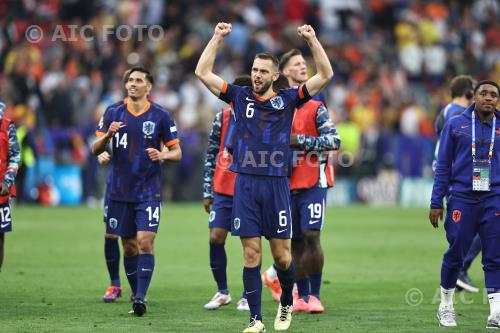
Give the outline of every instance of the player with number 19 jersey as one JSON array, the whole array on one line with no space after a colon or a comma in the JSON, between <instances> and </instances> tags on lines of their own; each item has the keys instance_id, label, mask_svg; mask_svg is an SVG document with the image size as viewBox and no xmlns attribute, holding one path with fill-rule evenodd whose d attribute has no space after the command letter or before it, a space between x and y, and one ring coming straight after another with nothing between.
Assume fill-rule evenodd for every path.
<instances>
[{"instance_id":1,"label":"player with number 19 jersey","mask_svg":"<svg viewBox=\"0 0 500 333\"><path fill-rule=\"evenodd\" d=\"M125 103L116 103L107 108L98 126L96 136L106 135L109 125L113 122L122 122L120 129L111 140L112 152L112 167L110 181L110 199L115 201L132 202L161 201L160 162L150 160L146 148L154 148L161 151L163 146L169 147L179 142L176 127L168 111L153 102L148 102L144 111L137 115L132 114Z\"/></svg>"},{"instance_id":2,"label":"player with number 19 jersey","mask_svg":"<svg viewBox=\"0 0 500 333\"><path fill-rule=\"evenodd\" d=\"M290 135L295 108L311 98L304 84L297 88L282 89L270 99L264 99L254 94L252 87L243 87L230 84L225 82L221 90L220 99L232 105L236 119L235 124L233 160L231 170L237 173L280 177L288 177L290 173Z\"/></svg>"}]
</instances>

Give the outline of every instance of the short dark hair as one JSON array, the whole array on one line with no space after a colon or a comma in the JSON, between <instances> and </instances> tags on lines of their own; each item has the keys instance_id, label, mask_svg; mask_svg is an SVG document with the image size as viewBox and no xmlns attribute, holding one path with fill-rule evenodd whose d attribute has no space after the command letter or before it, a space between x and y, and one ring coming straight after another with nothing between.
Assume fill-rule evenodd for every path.
<instances>
[{"instance_id":1,"label":"short dark hair","mask_svg":"<svg viewBox=\"0 0 500 333\"><path fill-rule=\"evenodd\" d=\"M277 80L273 82L273 89L276 93L277 92L282 89L285 89L290 88L289 82L287 77L280 73L278 78Z\"/></svg>"},{"instance_id":2,"label":"short dark hair","mask_svg":"<svg viewBox=\"0 0 500 333\"><path fill-rule=\"evenodd\" d=\"M300 50L296 49L293 49L283 54L280 59L279 64L279 70L282 71L283 71L284 67L287 65L291 58L295 56L300 55L302 56L302 52Z\"/></svg>"},{"instance_id":3,"label":"short dark hair","mask_svg":"<svg viewBox=\"0 0 500 333\"><path fill-rule=\"evenodd\" d=\"M239 76L238 76L234 79L233 84L239 86L252 86L252 80L250 76L248 75L241 75Z\"/></svg>"},{"instance_id":4,"label":"short dark hair","mask_svg":"<svg viewBox=\"0 0 500 333\"><path fill-rule=\"evenodd\" d=\"M460 75L453 78L450 84L451 96L453 98L464 96L469 99L473 98L474 90L474 80L471 76L467 75Z\"/></svg>"},{"instance_id":5,"label":"short dark hair","mask_svg":"<svg viewBox=\"0 0 500 333\"><path fill-rule=\"evenodd\" d=\"M153 77L150 72L145 68L140 66L136 66L127 70L124 75L124 83L128 82L130 75L134 72L139 72L144 73L147 80L152 84L154 83L154 81Z\"/></svg>"},{"instance_id":6,"label":"short dark hair","mask_svg":"<svg viewBox=\"0 0 500 333\"><path fill-rule=\"evenodd\" d=\"M260 52L262 53L257 53L254 58L254 59L258 59L271 60L274 66L276 66L277 69L279 65L279 63L278 58L273 54L270 52Z\"/></svg>"},{"instance_id":7,"label":"short dark hair","mask_svg":"<svg viewBox=\"0 0 500 333\"><path fill-rule=\"evenodd\" d=\"M499 86L495 81L489 80L483 80L478 83L474 89L474 94L478 91L479 87L483 85L491 85L496 87L498 93L500 94L500 90Z\"/></svg>"}]
</instances>

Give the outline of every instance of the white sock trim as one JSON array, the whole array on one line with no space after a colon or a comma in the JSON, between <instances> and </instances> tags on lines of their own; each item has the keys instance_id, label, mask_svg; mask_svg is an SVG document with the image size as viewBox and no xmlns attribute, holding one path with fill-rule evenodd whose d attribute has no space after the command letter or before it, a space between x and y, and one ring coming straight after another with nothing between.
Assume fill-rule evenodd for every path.
<instances>
[{"instance_id":1,"label":"white sock trim","mask_svg":"<svg viewBox=\"0 0 500 333\"><path fill-rule=\"evenodd\" d=\"M489 294L488 295L488 299L490 306L490 315L497 314L495 313L500 313L500 293L491 293Z\"/></svg>"},{"instance_id":2,"label":"white sock trim","mask_svg":"<svg viewBox=\"0 0 500 333\"><path fill-rule=\"evenodd\" d=\"M441 296L441 300L440 307L443 306L453 306L453 299L455 291L455 288L450 289L446 289L441 286L441 293L440 291Z\"/></svg>"}]
</instances>

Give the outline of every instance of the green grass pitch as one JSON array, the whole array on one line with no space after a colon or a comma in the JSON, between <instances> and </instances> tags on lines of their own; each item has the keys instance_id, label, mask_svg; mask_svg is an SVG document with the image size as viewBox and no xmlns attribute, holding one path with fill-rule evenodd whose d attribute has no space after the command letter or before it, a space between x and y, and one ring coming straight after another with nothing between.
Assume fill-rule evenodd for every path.
<instances>
[{"instance_id":1,"label":"green grass pitch","mask_svg":"<svg viewBox=\"0 0 500 333\"><path fill-rule=\"evenodd\" d=\"M233 303L216 311L205 311L202 306L214 295L215 287L208 264L208 240L207 217L200 204L168 204L163 208L159 233L155 243L156 267L148 295L148 313L142 318L130 317L126 312L132 307L128 299L129 289L121 267L121 276L126 296L111 304L104 304L100 299L109 283L103 255L103 233L102 210L85 208L47 208L19 206L13 208L14 232L6 234L6 257L0 277L0 332L241 332L248 322L248 313L240 313L235 308L236 301L242 290L242 251L238 238L229 238L227 242L228 262L228 281ZM325 256L324 282L321 296L327 312L319 315L295 314L289 332L442 332L435 319L441 257L446 245L443 228L435 232L427 222L427 209L391 208L372 208L361 206L328 208L322 240ZM445 330L453 332L483 332L489 309L484 294L461 294L456 308L459 328ZM273 321L277 307L266 288L263 292L263 316L268 332L273 332ZM473 265L471 276L483 288L483 276L478 259ZM268 244L264 241L263 269L271 263ZM413 294L411 288L421 291ZM407 303L420 303L415 307Z\"/></svg>"}]
</instances>

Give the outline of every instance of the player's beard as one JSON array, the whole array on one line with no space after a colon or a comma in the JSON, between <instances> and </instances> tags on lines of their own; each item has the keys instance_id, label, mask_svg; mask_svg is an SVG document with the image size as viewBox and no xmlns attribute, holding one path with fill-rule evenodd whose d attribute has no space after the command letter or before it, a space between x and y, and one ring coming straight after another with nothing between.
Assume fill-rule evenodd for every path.
<instances>
[{"instance_id":1,"label":"player's beard","mask_svg":"<svg viewBox=\"0 0 500 333\"><path fill-rule=\"evenodd\" d=\"M272 83L272 81L268 81L270 82L263 82L261 85L260 89L256 89L254 84L253 82L254 88L253 86L254 92L258 95L262 95L271 87Z\"/></svg>"}]
</instances>

